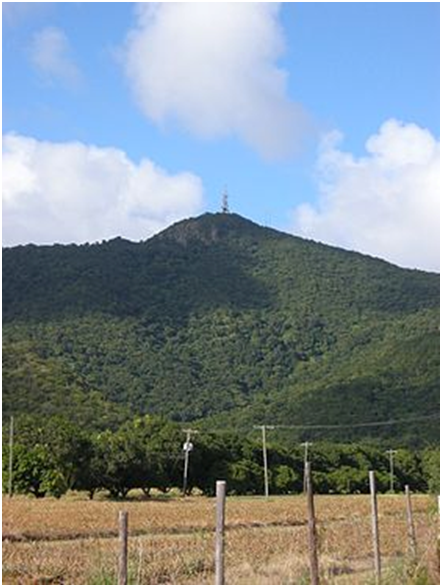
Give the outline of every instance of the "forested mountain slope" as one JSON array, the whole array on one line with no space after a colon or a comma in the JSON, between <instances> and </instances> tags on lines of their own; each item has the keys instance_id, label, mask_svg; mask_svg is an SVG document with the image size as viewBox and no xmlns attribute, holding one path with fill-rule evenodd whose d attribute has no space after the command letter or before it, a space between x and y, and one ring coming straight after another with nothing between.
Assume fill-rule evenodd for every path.
<instances>
[{"instance_id":1,"label":"forested mountain slope","mask_svg":"<svg viewBox=\"0 0 442 587\"><path fill-rule=\"evenodd\" d=\"M257 225L235 214L206 214L198 218L182 221L147 241L134 243L121 239L90 245L21 246L3 250L3 381L4 415L20 412L67 413L91 426L98 426L98 414L106 413L107 422L124 420L128 413L156 412L180 421L203 420L214 426L245 428L257 423L301 424L354 423L375 420L415 418L436 412L439 401L439 275L402 269L377 259L308 241ZM434 420L372 431L412 444L439 439L438 423ZM348 429L345 438L366 437L368 429Z\"/></svg>"}]
</instances>

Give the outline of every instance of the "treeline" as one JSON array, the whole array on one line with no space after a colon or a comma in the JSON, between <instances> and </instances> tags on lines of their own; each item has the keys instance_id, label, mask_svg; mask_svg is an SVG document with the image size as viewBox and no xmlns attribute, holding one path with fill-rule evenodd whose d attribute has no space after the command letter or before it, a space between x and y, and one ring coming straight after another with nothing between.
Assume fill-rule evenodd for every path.
<instances>
[{"instance_id":1,"label":"treeline","mask_svg":"<svg viewBox=\"0 0 442 587\"><path fill-rule=\"evenodd\" d=\"M43 419L20 417L15 420L12 456L12 487L14 493L31 494L37 497L51 496L60 497L70 490L86 491L92 499L96 492L105 490L111 498L125 498L132 489L142 490L147 497L153 489L166 493L172 489L182 487L184 462L183 444L185 436L179 425L157 416L138 417L123 424L118 429L91 432L60 416ZM212 495L216 479L226 479L230 493L240 495L263 494L263 455L259 437L246 437L224 432L211 433L202 431L193 435L187 489L189 493L197 489L205 495ZM376 470L379 490L386 492L390 487L389 459L384 449L366 444L340 444L321 442L310 447L309 457L314 473L313 480L316 492L339 494L368 492L368 469ZM422 451L396 450L394 464L394 490L402 490L406 483L416 492L439 492L439 449L429 448ZM299 444L290 448L275 444L268 444L268 454L270 493L275 494L295 494L303 491L304 449ZM9 456L8 425L3 427L3 491L7 493L9 486Z\"/></svg>"}]
</instances>

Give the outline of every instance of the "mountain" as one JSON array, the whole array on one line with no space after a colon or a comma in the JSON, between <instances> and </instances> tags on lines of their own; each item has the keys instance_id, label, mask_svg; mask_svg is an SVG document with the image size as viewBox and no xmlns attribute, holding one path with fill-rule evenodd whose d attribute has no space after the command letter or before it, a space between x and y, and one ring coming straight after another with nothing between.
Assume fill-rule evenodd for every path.
<instances>
[{"instance_id":1,"label":"mountain","mask_svg":"<svg viewBox=\"0 0 442 587\"><path fill-rule=\"evenodd\" d=\"M419 419L439 411L439 275L399 268L384 261L310 241L262 227L235 214L205 214L197 218L181 221L150 239L136 244L120 238L98 244L12 247L3 250L3 415L32 410L43 413L65 411L94 425L98 414L106 413L108 420L124 418L127 413L158 412L179 421L201 420L211 426L250 429L253 424L268 422L288 425L345 424L349 429L327 432L329 438L349 439L373 436L397 439L410 444L438 441L438 421ZM407 420L394 426L370 428L349 427L357 422Z\"/></svg>"}]
</instances>

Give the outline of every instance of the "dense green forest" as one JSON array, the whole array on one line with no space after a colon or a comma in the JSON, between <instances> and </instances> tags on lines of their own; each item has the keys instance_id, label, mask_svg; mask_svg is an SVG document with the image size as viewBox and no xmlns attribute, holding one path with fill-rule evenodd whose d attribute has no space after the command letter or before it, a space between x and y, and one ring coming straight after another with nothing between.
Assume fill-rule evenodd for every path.
<instances>
[{"instance_id":1,"label":"dense green forest","mask_svg":"<svg viewBox=\"0 0 442 587\"><path fill-rule=\"evenodd\" d=\"M259 226L235 214L206 214L198 218L183 221L145 242L133 243L119 238L99 244L40 246L22 246L3 249L3 415L63 416L90 431L114 431L138 415L153 414L179 422L196 422L203 427L253 435L253 425L265 423L292 426L340 425L344 428L293 428L276 432L278 440L287 446L304 439L340 442L365 441L418 449L439 442L439 419L420 419L439 414L439 275L399 268L383 261L295 237ZM357 427L361 422L397 422L387 426Z\"/></svg>"}]
</instances>

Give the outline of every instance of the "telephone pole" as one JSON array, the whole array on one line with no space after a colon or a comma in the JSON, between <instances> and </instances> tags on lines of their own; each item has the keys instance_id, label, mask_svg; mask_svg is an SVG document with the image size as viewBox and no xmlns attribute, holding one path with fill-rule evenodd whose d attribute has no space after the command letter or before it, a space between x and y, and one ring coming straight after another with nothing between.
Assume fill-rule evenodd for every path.
<instances>
[{"instance_id":1,"label":"telephone pole","mask_svg":"<svg viewBox=\"0 0 442 587\"><path fill-rule=\"evenodd\" d=\"M265 497L268 498L269 496L269 490L268 467L267 451L266 438L266 429L275 429L275 426L262 425L258 425L253 427L256 429L261 429L262 433L263 458L264 470L264 487Z\"/></svg>"},{"instance_id":2,"label":"telephone pole","mask_svg":"<svg viewBox=\"0 0 442 587\"><path fill-rule=\"evenodd\" d=\"M314 443L307 441L303 443L300 445L304 447L304 470L303 485L303 489L304 495L307 491L307 475L308 453L309 447Z\"/></svg>"},{"instance_id":3,"label":"telephone pole","mask_svg":"<svg viewBox=\"0 0 442 587\"><path fill-rule=\"evenodd\" d=\"M193 450L193 445L191 439L192 434L197 434L198 430L186 429L182 431L186 433L186 440L183 446L184 454L184 465L183 484L183 488L182 492L184 497L186 494L188 481L189 459L190 452Z\"/></svg>"},{"instance_id":4,"label":"telephone pole","mask_svg":"<svg viewBox=\"0 0 442 587\"><path fill-rule=\"evenodd\" d=\"M390 489L391 493L394 493L394 456L397 452L396 450L390 449L389 450L385 452L389 455L390 471Z\"/></svg>"},{"instance_id":5,"label":"telephone pole","mask_svg":"<svg viewBox=\"0 0 442 587\"><path fill-rule=\"evenodd\" d=\"M14 417L12 416L10 417L9 438L9 446L8 481L8 495L10 499L13 494L13 484L12 480L13 474L13 459L14 425Z\"/></svg>"}]
</instances>

